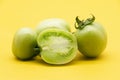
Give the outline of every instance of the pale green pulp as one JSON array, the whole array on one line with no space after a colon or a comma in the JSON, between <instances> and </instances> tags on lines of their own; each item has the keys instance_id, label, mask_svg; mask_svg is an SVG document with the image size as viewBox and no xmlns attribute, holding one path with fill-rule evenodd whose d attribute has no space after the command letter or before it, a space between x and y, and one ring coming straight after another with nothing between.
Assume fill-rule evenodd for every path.
<instances>
[{"instance_id":1,"label":"pale green pulp","mask_svg":"<svg viewBox=\"0 0 120 80\"><path fill-rule=\"evenodd\" d=\"M63 64L67 63L71 61L75 58L77 49L77 42L75 37L70 33L62 30L56 29L48 29L50 30L46 30L40 33L40 35L39 35L37 40L38 44L42 49L41 54L41 58L46 62L52 64Z\"/></svg>"}]
</instances>

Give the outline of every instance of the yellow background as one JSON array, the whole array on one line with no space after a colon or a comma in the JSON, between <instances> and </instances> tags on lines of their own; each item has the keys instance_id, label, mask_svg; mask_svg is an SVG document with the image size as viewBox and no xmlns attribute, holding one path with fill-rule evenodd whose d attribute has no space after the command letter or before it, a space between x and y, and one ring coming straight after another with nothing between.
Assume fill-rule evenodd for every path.
<instances>
[{"instance_id":1,"label":"yellow background","mask_svg":"<svg viewBox=\"0 0 120 80\"><path fill-rule=\"evenodd\" d=\"M0 80L120 80L120 0L0 0ZM91 60L85 59L80 53L71 63L64 65L60 66L56 66L50 65L45 63L38 57L35 59L28 61L20 61L16 59L15 58L12 53L11 48L12 40L15 33L18 29L24 27L28 26L34 30L39 21L42 21L43 19L52 18L61 18L66 20L71 26L73 31L75 30L74 27L75 17L78 16L83 19L90 17L91 13L95 15L96 17L96 21L102 24L103 25L107 32L108 38L108 43L106 48L102 54L96 59Z\"/></svg>"}]
</instances>

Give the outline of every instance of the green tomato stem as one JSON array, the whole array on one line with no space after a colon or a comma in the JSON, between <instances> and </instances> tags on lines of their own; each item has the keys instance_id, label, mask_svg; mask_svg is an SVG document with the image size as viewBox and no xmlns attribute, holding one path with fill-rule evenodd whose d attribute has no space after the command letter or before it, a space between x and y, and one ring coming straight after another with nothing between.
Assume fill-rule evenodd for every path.
<instances>
[{"instance_id":1,"label":"green tomato stem","mask_svg":"<svg viewBox=\"0 0 120 80\"><path fill-rule=\"evenodd\" d=\"M85 20L80 20L77 15L77 18L76 16L75 28L78 29L82 29L87 25L88 25L92 24L95 20L95 16L93 15L92 14L92 18L88 18ZM76 25L77 22L77 27Z\"/></svg>"},{"instance_id":2,"label":"green tomato stem","mask_svg":"<svg viewBox=\"0 0 120 80\"><path fill-rule=\"evenodd\" d=\"M36 54L36 55L40 53L42 49L40 47L36 46L34 49L34 50Z\"/></svg>"}]
</instances>

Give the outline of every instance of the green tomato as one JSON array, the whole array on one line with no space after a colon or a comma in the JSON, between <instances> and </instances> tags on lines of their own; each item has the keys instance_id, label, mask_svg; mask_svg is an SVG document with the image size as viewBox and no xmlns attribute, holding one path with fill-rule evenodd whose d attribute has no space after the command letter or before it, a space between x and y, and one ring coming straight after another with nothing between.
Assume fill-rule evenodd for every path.
<instances>
[{"instance_id":1,"label":"green tomato","mask_svg":"<svg viewBox=\"0 0 120 80\"><path fill-rule=\"evenodd\" d=\"M77 29L75 33L74 33L77 39L78 44L78 48L81 53L87 57L96 57L101 54L106 47L107 41L107 35L103 27L103 26L98 23L94 22L95 18L94 16L91 18L89 18L84 21L83 19L82 21L77 18L79 17L76 17L76 22L78 25L78 26L77 28L75 24L75 28Z\"/></svg>"},{"instance_id":2,"label":"green tomato","mask_svg":"<svg viewBox=\"0 0 120 80\"><path fill-rule=\"evenodd\" d=\"M19 59L24 60L28 60L32 58L37 55L40 51L38 47L37 48L37 43L36 36L37 36L35 32L34 32L29 28L23 28L19 30L18 30L15 35L13 40L12 47L12 51L15 56Z\"/></svg>"},{"instance_id":3,"label":"green tomato","mask_svg":"<svg viewBox=\"0 0 120 80\"><path fill-rule=\"evenodd\" d=\"M77 41L74 35L69 32L63 30L57 29L47 29L43 31L42 31L39 35L37 39L37 40L39 47L43 48L42 49L41 54L40 54L42 59L46 62L50 64L65 64L71 61L75 58L77 49Z\"/></svg>"},{"instance_id":4,"label":"green tomato","mask_svg":"<svg viewBox=\"0 0 120 80\"><path fill-rule=\"evenodd\" d=\"M59 18L51 18L49 19L43 20L43 21L39 23L36 29L37 34L38 34L42 31L49 28L56 28L61 29L66 31L70 31L70 27L68 23L64 20Z\"/></svg>"}]
</instances>

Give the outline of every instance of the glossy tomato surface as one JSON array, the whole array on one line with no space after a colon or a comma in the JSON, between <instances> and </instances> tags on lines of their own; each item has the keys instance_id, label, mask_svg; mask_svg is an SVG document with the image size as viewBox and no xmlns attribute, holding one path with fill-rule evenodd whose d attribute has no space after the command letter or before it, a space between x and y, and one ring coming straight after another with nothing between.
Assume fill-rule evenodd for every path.
<instances>
[{"instance_id":1,"label":"glossy tomato surface","mask_svg":"<svg viewBox=\"0 0 120 80\"><path fill-rule=\"evenodd\" d=\"M78 21L78 27L76 27L77 29L75 33L74 33L77 39L78 44L78 48L80 52L84 55L88 57L96 57L103 52L103 51L106 47L107 41L107 35L105 31L105 30L101 24L94 22L94 17L92 18L90 18L83 22L78 20L77 23Z\"/></svg>"},{"instance_id":2,"label":"glossy tomato surface","mask_svg":"<svg viewBox=\"0 0 120 80\"><path fill-rule=\"evenodd\" d=\"M38 54L40 52L36 52L36 49L35 49L37 45L36 37L36 33L29 28L23 28L19 30L18 30L15 35L13 40L12 47L12 51L15 56L19 59L23 60L27 60L30 59Z\"/></svg>"}]
</instances>

